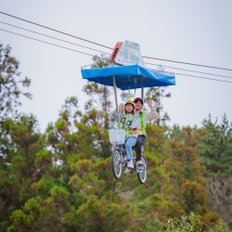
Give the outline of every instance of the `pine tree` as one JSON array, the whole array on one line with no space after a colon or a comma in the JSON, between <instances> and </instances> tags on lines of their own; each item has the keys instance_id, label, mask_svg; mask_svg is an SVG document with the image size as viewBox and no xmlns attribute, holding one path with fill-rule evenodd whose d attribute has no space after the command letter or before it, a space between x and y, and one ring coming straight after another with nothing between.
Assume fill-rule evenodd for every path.
<instances>
[{"instance_id":1,"label":"pine tree","mask_svg":"<svg viewBox=\"0 0 232 232\"><path fill-rule=\"evenodd\" d=\"M163 106L161 101L163 98L167 98L171 97L170 91L169 93L165 93L165 88L153 87L150 87L146 93L146 99L152 99L155 103L155 107L158 114L158 118L156 121L157 125L165 125L168 120L169 122L170 118L167 112L163 112Z\"/></svg>"},{"instance_id":2,"label":"pine tree","mask_svg":"<svg viewBox=\"0 0 232 232\"><path fill-rule=\"evenodd\" d=\"M112 106L112 103L110 99L111 93L111 92L108 86L95 83L89 83L84 86L83 91L86 95L90 97L90 100L86 103L85 108L87 110L97 109L99 115L104 119L104 128L107 129L109 128L109 120L108 115ZM93 60L92 68L100 68L105 67L109 65L108 61L106 58L102 56L102 57L95 56L94 55Z\"/></svg>"},{"instance_id":3,"label":"pine tree","mask_svg":"<svg viewBox=\"0 0 232 232\"><path fill-rule=\"evenodd\" d=\"M17 111L17 107L21 105L21 96L24 96L30 99L32 95L28 92L24 92L24 88L28 88L29 87L31 83L30 79L26 77L24 78L20 78L19 66L19 62L11 55L11 50L10 46L3 47L2 43L1 45L0 43L0 124L5 118L13 116Z\"/></svg>"}]
</instances>

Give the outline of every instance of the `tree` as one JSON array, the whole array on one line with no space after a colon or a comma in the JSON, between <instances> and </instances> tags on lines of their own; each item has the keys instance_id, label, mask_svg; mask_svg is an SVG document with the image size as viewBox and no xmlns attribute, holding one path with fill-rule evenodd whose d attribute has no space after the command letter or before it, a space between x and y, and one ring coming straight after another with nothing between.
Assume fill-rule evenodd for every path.
<instances>
[{"instance_id":1,"label":"tree","mask_svg":"<svg viewBox=\"0 0 232 232\"><path fill-rule=\"evenodd\" d=\"M196 212L201 215L207 213L207 198L206 179L201 175L204 170L204 166L200 162L200 154L197 146L199 137L199 134L196 130L189 127L184 128L178 132L175 126L175 133L170 135L171 139L168 141L170 152L170 156L166 159L164 164L167 171L166 172L167 180L163 188L165 194L171 202L179 205L180 209L179 213L183 214L183 210L188 213L191 212ZM176 216L177 209L170 207L170 212L173 217L172 213Z\"/></svg>"},{"instance_id":2,"label":"tree","mask_svg":"<svg viewBox=\"0 0 232 232\"><path fill-rule=\"evenodd\" d=\"M98 107L99 114L104 118L104 128L108 130L109 124L108 114L112 106L112 103L110 99L111 93L109 88L105 85L103 85L95 83L89 83L84 86L83 91L86 95L90 96L91 99L87 102L85 106L86 110L91 110L94 108L93 103L95 103ZM94 68L100 68L105 67L109 65L108 61L105 57L101 56L102 57L94 56L93 58L93 62L94 62L91 67Z\"/></svg>"},{"instance_id":3,"label":"tree","mask_svg":"<svg viewBox=\"0 0 232 232\"><path fill-rule=\"evenodd\" d=\"M11 50L12 49L8 46L4 48L2 44L0 44L0 122L2 122L5 118L13 115L16 111L18 106L22 105L21 104L20 98L22 95L30 99L32 95L28 92L24 92L24 88L28 88L30 86L31 82L27 77L23 78L20 78L19 66L19 62L10 54Z\"/></svg>"},{"instance_id":4,"label":"tree","mask_svg":"<svg viewBox=\"0 0 232 232\"><path fill-rule=\"evenodd\" d=\"M230 232L229 226L223 221L221 220L217 221L214 226L210 228L208 225L204 224L203 218L199 215L192 213L190 213L190 214L179 217L169 219L167 224L167 228L166 232L201 232L205 231L214 232Z\"/></svg>"},{"instance_id":5,"label":"tree","mask_svg":"<svg viewBox=\"0 0 232 232\"><path fill-rule=\"evenodd\" d=\"M232 125L227 119L225 114L220 125L217 120L213 121L210 115L207 120L203 121L202 135L199 142L199 147L202 159L203 164L205 165L206 169L204 173L208 180L208 193L210 206L212 210L219 212L224 220L229 221L231 217L232 211L232 205L231 201L232 193L232 177L231 179L232 171Z\"/></svg>"},{"instance_id":6,"label":"tree","mask_svg":"<svg viewBox=\"0 0 232 232\"><path fill-rule=\"evenodd\" d=\"M0 221L7 224L11 213L22 205L33 194L30 187L33 182L38 180L46 171L47 166L51 165L50 153L43 150L43 140L40 133L36 131L37 122L33 116L28 116L22 115L17 120L5 119L0 128L0 142L3 148L0 155L0 189L1 187L0 196Z\"/></svg>"},{"instance_id":7,"label":"tree","mask_svg":"<svg viewBox=\"0 0 232 232\"><path fill-rule=\"evenodd\" d=\"M151 87L151 89L150 87L146 93L146 99L148 98L152 99L155 103L156 110L158 114L159 117L158 118L156 121L157 125L165 125L167 120L168 122L170 119L170 118L167 112L163 112L163 106L161 102L162 98L166 97L167 98L171 97L170 91L169 93L165 93L165 88L163 88Z\"/></svg>"},{"instance_id":8,"label":"tree","mask_svg":"<svg viewBox=\"0 0 232 232\"><path fill-rule=\"evenodd\" d=\"M203 161L203 162L207 169L205 173L208 177L213 177L217 176L226 177L230 177L232 174L232 124L227 119L225 114L220 125L216 119L214 123L210 116L208 120L203 120L203 130L205 131L202 137L201 137L199 146Z\"/></svg>"}]
</instances>

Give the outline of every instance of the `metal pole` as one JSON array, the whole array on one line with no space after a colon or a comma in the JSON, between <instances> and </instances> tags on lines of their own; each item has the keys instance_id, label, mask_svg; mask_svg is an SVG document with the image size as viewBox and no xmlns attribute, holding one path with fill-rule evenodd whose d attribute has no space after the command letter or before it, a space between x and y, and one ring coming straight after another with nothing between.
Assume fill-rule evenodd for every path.
<instances>
[{"instance_id":1,"label":"metal pole","mask_svg":"<svg viewBox=\"0 0 232 232\"><path fill-rule=\"evenodd\" d=\"M117 98L117 94L116 85L115 76L113 76L114 91L115 98L115 102L116 106L117 115L118 129L120 125L119 114L118 103Z\"/></svg>"},{"instance_id":2,"label":"metal pole","mask_svg":"<svg viewBox=\"0 0 232 232\"><path fill-rule=\"evenodd\" d=\"M141 93L141 97L142 101L144 97L144 89L143 82L144 84L143 79L142 77L142 84Z\"/></svg>"},{"instance_id":3,"label":"metal pole","mask_svg":"<svg viewBox=\"0 0 232 232\"><path fill-rule=\"evenodd\" d=\"M128 79L129 89L129 98L127 99L131 100L130 86L130 75L128 75Z\"/></svg>"}]
</instances>

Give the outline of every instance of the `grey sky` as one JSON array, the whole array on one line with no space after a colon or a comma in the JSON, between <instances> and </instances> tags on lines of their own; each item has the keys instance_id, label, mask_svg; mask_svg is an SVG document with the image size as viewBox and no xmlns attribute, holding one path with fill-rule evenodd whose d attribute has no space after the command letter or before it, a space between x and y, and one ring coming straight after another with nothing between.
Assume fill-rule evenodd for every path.
<instances>
[{"instance_id":1,"label":"grey sky","mask_svg":"<svg viewBox=\"0 0 232 232\"><path fill-rule=\"evenodd\" d=\"M232 31L231 27L232 17L231 11L232 7L232 1L192 0L188 1L184 0L148 0L144 1L132 0L122 0L116 1L108 0L90 1L68 0L45 0L35 1L23 0L19 1L13 0L0 0L0 7L1 11L11 14L54 28L67 32L74 35L112 47L119 41L129 40L140 44L141 51L143 55L202 64L232 68ZM86 99L81 90L86 81L82 80L80 70L81 66L92 63L91 57L47 45L0 31L0 41L5 45L9 44L12 48L12 53L20 62L20 68L23 76L29 76L32 80L31 91L34 99L25 101L21 110L28 113L30 112L37 116L42 129L46 128L47 124L55 121L58 117L58 112L67 97L74 95L78 96L82 106ZM176 86L167 88L172 94L171 98L163 101L164 107L171 117L171 124L177 123L181 125L196 125L201 126L201 122L211 113L213 118L221 118L225 112L232 122L232 110L230 102L232 98L232 84L206 80L176 75ZM60 35L19 21L0 14L0 20L81 44L99 49L106 52L110 51L69 37ZM0 23L0 27L34 37L93 54L95 52L62 43L15 29ZM144 61L148 62L232 76L232 72L228 72L210 69L202 69L192 66L186 66L149 60ZM204 76L199 74L192 75Z\"/></svg>"}]
</instances>

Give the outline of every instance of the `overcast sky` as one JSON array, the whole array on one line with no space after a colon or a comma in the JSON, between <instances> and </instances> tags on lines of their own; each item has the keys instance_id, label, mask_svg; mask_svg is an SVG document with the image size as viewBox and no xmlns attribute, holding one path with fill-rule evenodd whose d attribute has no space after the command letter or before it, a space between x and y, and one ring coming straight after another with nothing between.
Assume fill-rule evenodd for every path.
<instances>
[{"instance_id":1,"label":"overcast sky","mask_svg":"<svg viewBox=\"0 0 232 232\"><path fill-rule=\"evenodd\" d=\"M128 40L140 44L142 55L187 62L228 68L232 69L232 16L231 12L232 6L232 1L228 0L215 1L209 0L144 0L120 0L116 1L108 0L89 1L69 0L42 0L38 1L20 0L0 0L0 11L7 13L89 40L111 47L115 46L116 42ZM0 42L5 45L9 44L12 48L12 53L20 62L20 70L23 76L27 76L33 80L30 90L34 99L23 101L22 112L35 114L43 131L49 122L55 122L58 117L59 110L67 97L75 95L80 99L80 104L83 105L87 98L81 90L87 82L81 78L81 66L91 64L92 60L89 56L59 48L8 33L0 31ZM163 101L164 108L171 117L170 125L176 123L182 126L202 126L202 120L208 118L209 113L220 121L225 112L230 121L232 121L232 109L231 105L232 93L232 83L227 83L196 78L176 74L176 86L168 87L166 92L171 92L172 97ZM49 31L4 15L0 13L0 21L23 27L103 51L110 54L110 50L90 44L80 40ZM100 53L40 36L0 23L0 28L8 30L91 54L100 54ZM214 69L209 69L155 60L143 60L146 62L210 73L232 77L232 72ZM187 72L190 75L232 81L232 79ZM184 71L172 70L173 72L184 73Z\"/></svg>"}]
</instances>

